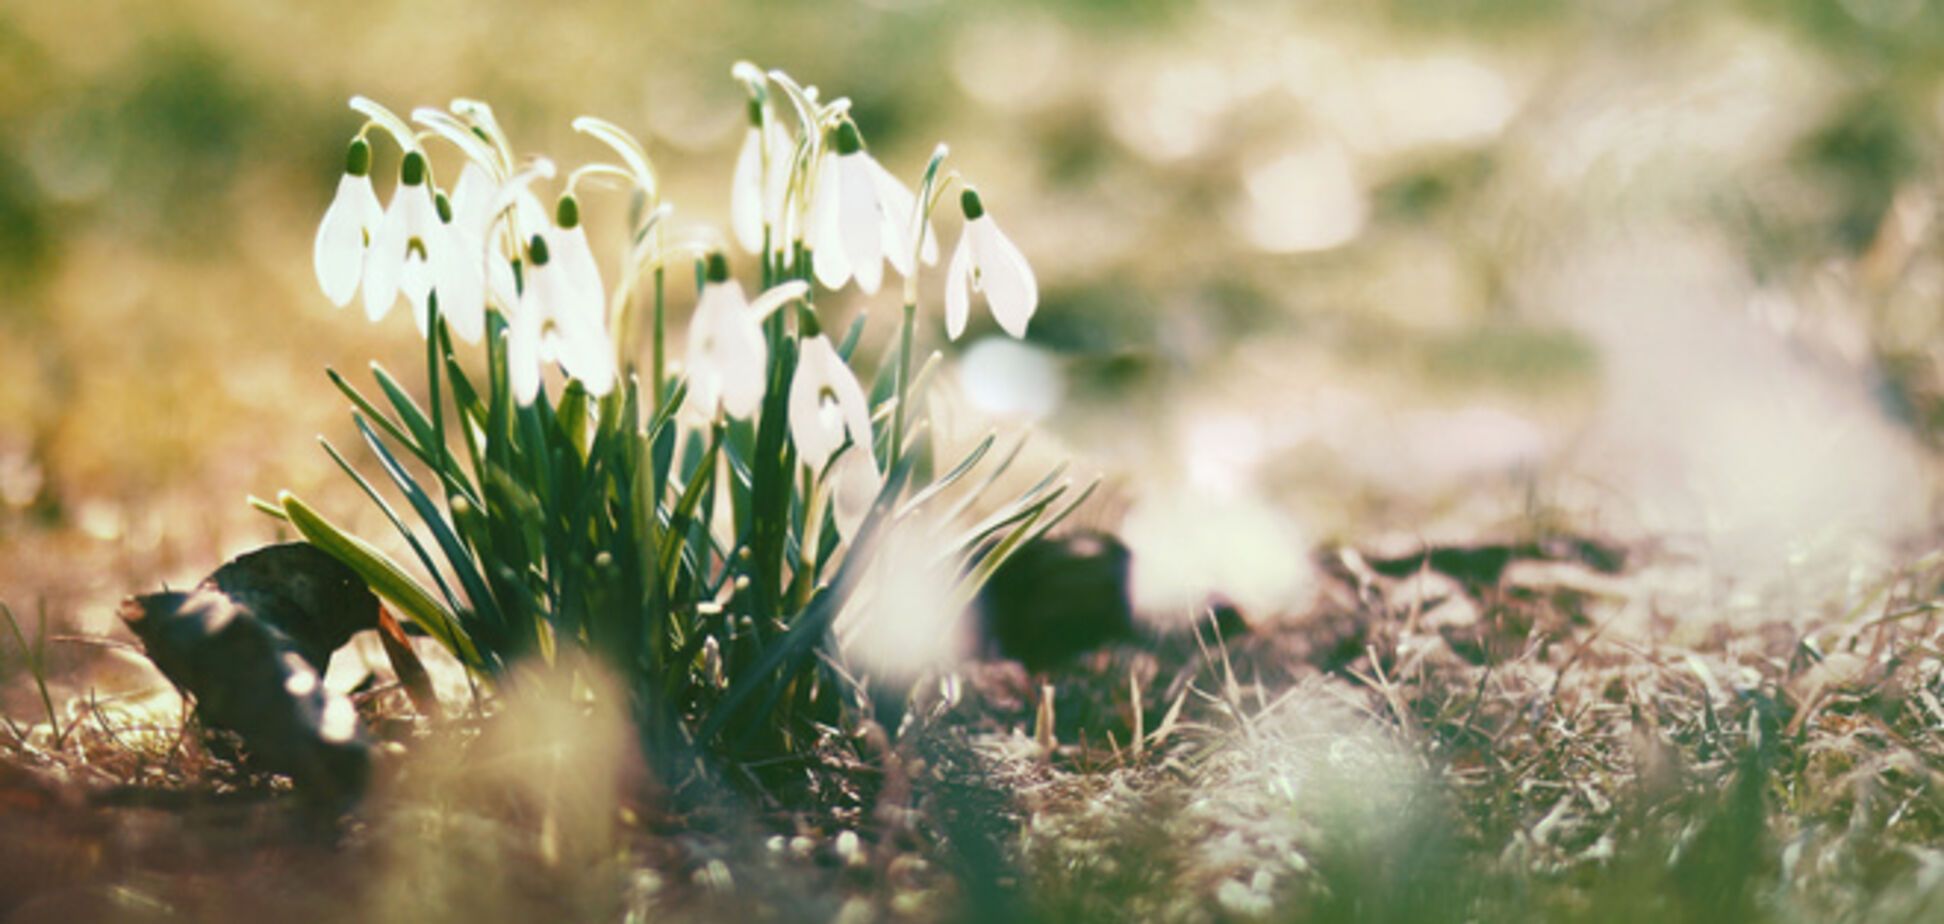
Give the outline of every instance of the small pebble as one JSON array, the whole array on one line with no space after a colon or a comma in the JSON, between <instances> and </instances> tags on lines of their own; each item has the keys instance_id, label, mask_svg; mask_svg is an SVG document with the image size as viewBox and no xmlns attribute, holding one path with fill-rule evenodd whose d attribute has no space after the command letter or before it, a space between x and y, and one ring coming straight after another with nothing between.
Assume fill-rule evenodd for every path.
<instances>
[{"instance_id":1,"label":"small pebble","mask_svg":"<svg viewBox=\"0 0 1944 924\"><path fill-rule=\"evenodd\" d=\"M859 837L855 832L847 830L839 834L835 840L834 847L837 856L845 862L852 865L863 865L867 860L862 851Z\"/></svg>"}]
</instances>

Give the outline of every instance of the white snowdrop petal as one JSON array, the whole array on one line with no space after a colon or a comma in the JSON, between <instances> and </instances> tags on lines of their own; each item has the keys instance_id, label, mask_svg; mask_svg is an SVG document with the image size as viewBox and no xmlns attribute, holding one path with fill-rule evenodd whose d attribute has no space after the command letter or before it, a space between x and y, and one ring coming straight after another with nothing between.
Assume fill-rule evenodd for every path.
<instances>
[{"instance_id":1,"label":"white snowdrop petal","mask_svg":"<svg viewBox=\"0 0 1944 924\"><path fill-rule=\"evenodd\" d=\"M844 428L853 442L869 451L875 450L869 402L853 372L832 349L829 354L831 369L831 383L836 394Z\"/></svg>"},{"instance_id":2,"label":"white snowdrop petal","mask_svg":"<svg viewBox=\"0 0 1944 924\"><path fill-rule=\"evenodd\" d=\"M486 276L488 290L496 302L510 314L519 305L518 285L511 262L494 252L486 261Z\"/></svg>"},{"instance_id":3,"label":"white snowdrop petal","mask_svg":"<svg viewBox=\"0 0 1944 924\"><path fill-rule=\"evenodd\" d=\"M545 208L538 199L529 189L521 188L513 198L513 210L512 215L516 237L523 242L529 240L533 235L546 233L553 226Z\"/></svg>"},{"instance_id":4,"label":"white snowdrop petal","mask_svg":"<svg viewBox=\"0 0 1944 924\"><path fill-rule=\"evenodd\" d=\"M421 184L403 190L402 222L406 239L403 258L399 265L398 288L412 305L415 323L422 337L428 333L427 300L438 273L434 264L446 251L443 223L439 219L429 186Z\"/></svg>"},{"instance_id":5,"label":"white snowdrop petal","mask_svg":"<svg viewBox=\"0 0 1944 924\"><path fill-rule=\"evenodd\" d=\"M732 181L731 204L731 225L733 234L746 253L759 254L762 248L762 235L766 209L763 170L764 153L761 129L751 125L747 130L736 160Z\"/></svg>"},{"instance_id":6,"label":"white snowdrop petal","mask_svg":"<svg viewBox=\"0 0 1944 924\"><path fill-rule=\"evenodd\" d=\"M762 331L750 310L739 283L733 280L705 285L690 323L688 361L691 397L695 416L713 416L719 408L738 418L752 416L760 405L765 389L767 350Z\"/></svg>"},{"instance_id":7,"label":"white snowdrop petal","mask_svg":"<svg viewBox=\"0 0 1944 924\"><path fill-rule=\"evenodd\" d=\"M710 287L706 287L689 325L686 358L688 385L683 409L698 418L712 417L720 407L721 392L719 366L713 355L712 337L715 326L708 313L711 309Z\"/></svg>"},{"instance_id":8,"label":"white snowdrop petal","mask_svg":"<svg viewBox=\"0 0 1944 924\"><path fill-rule=\"evenodd\" d=\"M484 291L483 264L479 254L473 252L455 235L449 235L448 248L439 262L439 274L435 286L440 314L445 318L453 334L468 343L478 343L484 334Z\"/></svg>"},{"instance_id":9,"label":"white snowdrop petal","mask_svg":"<svg viewBox=\"0 0 1944 924\"><path fill-rule=\"evenodd\" d=\"M429 310L433 273L424 261L414 257L408 257L401 267L399 289L407 298L416 327L422 338L429 335Z\"/></svg>"},{"instance_id":10,"label":"white snowdrop petal","mask_svg":"<svg viewBox=\"0 0 1944 924\"><path fill-rule=\"evenodd\" d=\"M882 479L877 470L875 460L869 451L859 446L853 446L840 453L831 469L832 511L840 536L847 540L854 537L876 500L882 486Z\"/></svg>"},{"instance_id":11,"label":"white snowdrop petal","mask_svg":"<svg viewBox=\"0 0 1944 924\"><path fill-rule=\"evenodd\" d=\"M1029 322L1037 307L1038 297L1037 283L1030 266L1019 251L987 214L974 221L968 232L976 235L974 249L980 276L980 287L999 326L1016 339L1024 339Z\"/></svg>"},{"instance_id":12,"label":"white snowdrop petal","mask_svg":"<svg viewBox=\"0 0 1944 924\"><path fill-rule=\"evenodd\" d=\"M716 319L719 325L716 348L721 365L723 406L732 417L749 418L756 414L764 397L767 348L761 329L745 309L739 306L736 310L720 312Z\"/></svg>"},{"instance_id":13,"label":"white snowdrop petal","mask_svg":"<svg viewBox=\"0 0 1944 924\"><path fill-rule=\"evenodd\" d=\"M613 388L617 373L614 349L604 329L589 325L584 321L570 321L562 326L561 360L568 374L579 380L591 395L598 397L608 394Z\"/></svg>"},{"instance_id":14,"label":"white snowdrop petal","mask_svg":"<svg viewBox=\"0 0 1944 924\"><path fill-rule=\"evenodd\" d=\"M838 219L843 249L860 288L867 294L874 294L881 285L885 242L872 161L866 153L859 152L838 157Z\"/></svg>"},{"instance_id":15,"label":"white snowdrop petal","mask_svg":"<svg viewBox=\"0 0 1944 924\"><path fill-rule=\"evenodd\" d=\"M518 403L524 406L532 404L539 391L540 371L539 341L543 319L543 310L536 298L525 298L512 319L508 349L508 372L511 389Z\"/></svg>"},{"instance_id":16,"label":"white snowdrop petal","mask_svg":"<svg viewBox=\"0 0 1944 924\"><path fill-rule=\"evenodd\" d=\"M449 256L444 279L437 286L440 296L440 311L447 319L453 334L468 344L479 344L485 333L485 289L484 266L479 256L468 249L461 249Z\"/></svg>"},{"instance_id":17,"label":"white snowdrop petal","mask_svg":"<svg viewBox=\"0 0 1944 924\"><path fill-rule=\"evenodd\" d=\"M334 304L342 308L356 295L365 257L368 214L365 198L373 198L368 177L355 177L347 174L342 176L332 202L321 221L314 245L314 267L321 289Z\"/></svg>"},{"instance_id":18,"label":"white snowdrop petal","mask_svg":"<svg viewBox=\"0 0 1944 924\"><path fill-rule=\"evenodd\" d=\"M912 271L912 247L909 238L910 225L915 216L916 196L899 180L873 159L871 163L874 183L881 211L882 244L886 258L901 275L909 276Z\"/></svg>"},{"instance_id":19,"label":"white snowdrop petal","mask_svg":"<svg viewBox=\"0 0 1944 924\"><path fill-rule=\"evenodd\" d=\"M448 246L440 261L440 274L434 285L439 299L439 308L456 336L468 343L478 343L484 335L484 315L486 287L484 251L476 238L457 229L456 223L447 226L446 242Z\"/></svg>"},{"instance_id":20,"label":"white snowdrop petal","mask_svg":"<svg viewBox=\"0 0 1944 924\"><path fill-rule=\"evenodd\" d=\"M551 306L559 315L573 318L576 323L590 323L599 327L605 327L606 307L605 288L582 225L569 229L555 229L547 236L552 258L557 266L565 303Z\"/></svg>"},{"instance_id":21,"label":"white snowdrop petal","mask_svg":"<svg viewBox=\"0 0 1944 924\"><path fill-rule=\"evenodd\" d=\"M461 232L483 240L487 226L492 218L492 204L498 193L497 186L485 169L469 160L463 167L451 197L453 215L452 226Z\"/></svg>"},{"instance_id":22,"label":"white snowdrop petal","mask_svg":"<svg viewBox=\"0 0 1944 924\"><path fill-rule=\"evenodd\" d=\"M820 336L804 339L788 396L788 410L792 439L801 461L813 471L820 472L832 454L843 443L844 432L841 420L833 427L821 412L822 394L830 382L824 358L826 350L834 354L826 337Z\"/></svg>"},{"instance_id":23,"label":"white snowdrop petal","mask_svg":"<svg viewBox=\"0 0 1944 924\"><path fill-rule=\"evenodd\" d=\"M772 228L772 247L780 250L785 248L786 242L781 239L783 233L783 218L795 153L795 146L786 130L772 122L769 132L770 155L764 190L764 218Z\"/></svg>"},{"instance_id":24,"label":"white snowdrop petal","mask_svg":"<svg viewBox=\"0 0 1944 924\"><path fill-rule=\"evenodd\" d=\"M971 253L972 228L968 225L963 232L946 270L945 311L947 331L950 339L955 340L961 336L968 322L970 297Z\"/></svg>"},{"instance_id":25,"label":"white snowdrop petal","mask_svg":"<svg viewBox=\"0 0 1944 924\"><path fill-rule=\"evenodd\" d=\"M828 289L839 289L852 277L852 265L845 251L837 202L840 195L839 173L836 156L826 155L820 163L809 219L809 241L817 280Z\"/></svg>"},{"instance_id":26,"label":"white snowdrop petal","mask_svg":"<svg viewBox=\"0 0 1944 924\"><path fill-rule=\"evenodd\" d=\"M398 296L400 273L405 256L407 237L403 201L403 190L396 192L373 237L364 268L362 283L362 292L368 318L375 322L381 320L389 311Z\"/></svg>"}]
</instances>

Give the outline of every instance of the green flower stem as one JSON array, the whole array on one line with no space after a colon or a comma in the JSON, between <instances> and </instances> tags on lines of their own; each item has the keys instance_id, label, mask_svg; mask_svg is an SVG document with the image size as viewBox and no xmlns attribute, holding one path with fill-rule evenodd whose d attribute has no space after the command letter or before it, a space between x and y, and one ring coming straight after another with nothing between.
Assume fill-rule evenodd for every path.
<instances>
[{"instance_id":1,"label":"green flower stem","mask_svg":"<svg viewBox=\"0 0 1944 924\"><path fill-rule=\"evenodd\" d=\"M893 418L887 468L895 467L899 461L905 428L907 391L910 378L910 362L916 306L908 299L903 306L900 334L897 374L895 380Z\"/></svg>"},{"instance_id":2,"label":"green flower stem","mask_svg":"<svg viewBox=\"0 0 1944 924\"><path fill-rule=\"evenodd\" d=\"M665 399L665 335L666 331L665 310L665 266L659 260L655 265L653 281L654 293L652 363L652 393L654 404L658 409Z\"/></svg>"},{"instance_id":3,"label":"green flower stem","mask_svg":"<svg viewBox=\"0 0 1944 924\"><path fill-rule=\"evenodd\" d=\"M803 495L807 500L800 540L801 549L799 573L794 577L790 605L792 610L801 610L808 602L817 585L817 566L828 501L827 491L822 490L825 486L818 473L806 466L802 484Z\"/></svg>"}]
</instances>

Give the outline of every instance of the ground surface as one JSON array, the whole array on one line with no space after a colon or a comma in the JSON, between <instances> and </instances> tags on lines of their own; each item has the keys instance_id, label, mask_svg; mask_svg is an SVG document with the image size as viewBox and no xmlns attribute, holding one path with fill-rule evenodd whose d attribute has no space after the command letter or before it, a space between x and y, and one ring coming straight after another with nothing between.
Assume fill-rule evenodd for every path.
<instances>
[{"instance_id":1,"label":"ground surface","mask_svg":"<svg viewBox=\"0 0 1944 924\"><path fill-rule=\"evenodd\" d=\"M1798 623L1754 622L1693 634L1658 609L1686 562L1634 551L1619 561L1513 559L1499 574L1450 557L1393 578L1353 551L1324 552L1324 589L1303 617L1220 638L1214 630L1101 652L1053 675L1057 746L1036 743L1030 684L1015 664L973 664L957 675L956 700L924 688L903 736L888 752L833 746L795 770L751 769L766 782L680 803L653 795L607 722L576 705L513 706L489 719L414 720L397 691L368 696L363 707L393 746L374 796L342 819L320 817L273 779L241 777L166 713L145 729L117 707L58 705L73 720L56 743L44 724L15 739L0 731L5 920L246 920L272 916L418 920L643 919L910 920L1022 916L1044 920L1642 920L1928 920L1940 910L1944 665L1933 599L1944 571L1925 559L1863 591L1856 609Z\"/></svg>"}]
</instances>

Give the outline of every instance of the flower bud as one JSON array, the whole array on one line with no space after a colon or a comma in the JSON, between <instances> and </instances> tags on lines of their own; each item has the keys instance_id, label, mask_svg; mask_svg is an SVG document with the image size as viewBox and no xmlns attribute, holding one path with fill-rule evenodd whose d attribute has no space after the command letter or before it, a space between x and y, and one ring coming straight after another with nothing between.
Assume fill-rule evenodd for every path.
<instances>
[{"instance_id":1,"label":"flower bud","mask_svg":"<svg viewBox=\"0 0 1944 924\"><path fill-rule=\"evenodd\" d=\"M730 277L728 265L725 256L719 252L711 252L707 258L705 268L705 281L709 283L720 283L727 282Z\"/></svg>"},{"instance_id":2,"label":"flower bud","mask_svg":"<svg viewBox=\"0 0 1944 924\"><path fill-rule=\"evenodd\" d=\"M353 139L347 150L345 162L345 172L352 176L366 176L369 172L371 161L371 151L369 143L361 136Z\"/></svg>"},{"instance_id":3,"label":"flower bud","mask_svg":"<svg viewBox=\"0 0 1944 924\"><path fill-rule=\"evenodd\" d=\"M960 199L962 211L966 220L975 220L983 216L985 212L981 199L975 188L967 185L962 192Z\"/></svg>"},{"instance_id":4,"label":"flower bud","mask_svg":"<svg viewBox=\"0 0 1944 924\"><path fill-rule=\"evenodd\" d=\"M861 137L854 123L847 119L840 123L835 132L835 149L839 155L847 155L856 153L862 150L863 146Z\"/></svg>"},{"instance_id":5,"label":"flower bud","mask_svg":"<svg viewBox=\"0 0 1944 924\"><path fill-rule=\"evenodd\" d=\"M427 161L423 153L418 151L411 151L406 153L400 168L400 182L406 186L417 186L424 182L428 169Z\"/></svg>"}]
</instances>

